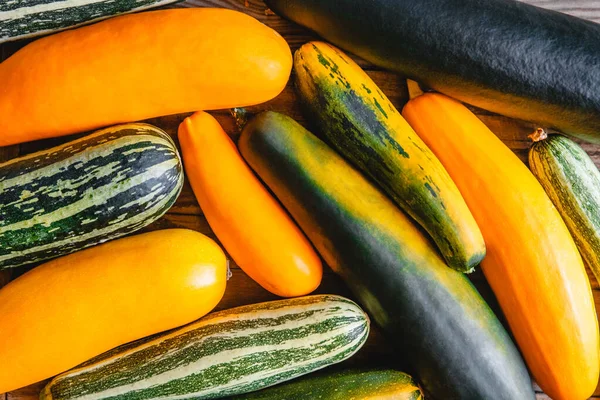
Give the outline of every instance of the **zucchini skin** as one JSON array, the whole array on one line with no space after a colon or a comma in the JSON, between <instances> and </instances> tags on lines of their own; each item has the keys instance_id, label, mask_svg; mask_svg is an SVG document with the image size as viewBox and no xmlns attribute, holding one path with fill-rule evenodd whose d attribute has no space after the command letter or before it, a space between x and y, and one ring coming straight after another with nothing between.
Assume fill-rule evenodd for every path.
<instances>
[{"instance_id":1,"label":"zucchini skin","mask_svg":"<svg viewBox=\"0 0 600 400\"><path fill-rule=\"evenodd\" d=\"M160 129L148 124L126 124L108 128L68 143L8 161L0 166L0 270L60 256L137 231L161 217L175 202L182 188L184 178L179 154L170 136Z\"/></svg>"},{"instance_id":2,"label":"zucchini skin","mask_svg":"<svg viewBox=\"0 0 600 400\"><path fill-rule=\"evenodd\" d=\"M600 282L600 172L586 152L576 143L565 136L557 135L550 135L545 139L535 142L530 149L528 158L530 168L561 215L567 226L586 264L592 271L596 278Z\"/></svg>"},{"instance_id":3,"label":"zucchini skin","mask_svg":"<svg viewBox=\"0 0 600 400\"><path fill-rule=\"evenodd\" d=\"M349 287L406 360L426 391L436 398L469 400L496 399L533 399L534 395L528 373L518 351L503 327L465 275L447 267L430 243L408 217L368 181L325 144L287 116L271 112L265 112L258 115L245 126L239 141L240 151L249 164L288 210L331 268L344 278Z\"/></svg>"},{"instance_id":4,"label":"zucchini skin","mask_svg":"<svg viewBox=\"0 0 600 400\"><path fill-rule=\"evenodd\" d=\"M112 351L106 356L100 356L95 363L88 363L56 377L45 387L40 396L40 400L59 399L109 399L113 400L170 399L215 399L261 389L311 372L342 361L357 352L366 341L369 333L369 318L354 302L337 295L315 295L239 307L211 314L193 323L149 341L142 341L135 347L126 344L122 351Z\"/></svg>"},{"instance_id":5,"label":"zucchini skin","mask_svg":"<svg viewBox=\"0 0 600 400\"><path fill-rule=\"evenodd\" d=\"M323 1L317 0L265 0L274 12L314 31L327 40L379 66L399 73L464 102L511 117L534 122L592 142L600 143L600 72L596 66L600 64L600 25L574 17L511 0L375 0L367 2L356 0Z\"/></svg>"},{"instance_id":6,"label":"zucchini skin","mask_svg":"<svg viewBox=\"0 0 600 400\"><path fill-rule=\"evenodd\" d=\"M370 399L423 400L420 389L409 375L395 370L345 370L332 373L328 372L317 374L311 374L288 382L255 392L233 397L228 400L305 400L309 399L330 400L366 400Z\"/></svg>"},{"instance_id":7,"label":"zucchini skin","mask_svg":"<svg viewBox=\"0 0 600 400\"><path fill-rule=\"evenodd\" d=\"M76 1L52 0L20 0L0 3L0 43L52 33L90 23L125 13L134 12L177 2L182 0L92 0Z\"/></svg>"},{"instance_id":8,"label":"zucchini skin","mask_svg":"<svg viewBox=\"0 0 600 400\"><path fill-rule=\"evenodd\" d=\"M295 84L304 108L323 139L381 187L388 196L423 227L435 242L449 266L462 272L471 273L485 256L485 245L482 235L461 194L441 163L377 86L355 62L332 46L322 42L311 42L302 46L294 55Z\"/></svg>"}]
</instances>

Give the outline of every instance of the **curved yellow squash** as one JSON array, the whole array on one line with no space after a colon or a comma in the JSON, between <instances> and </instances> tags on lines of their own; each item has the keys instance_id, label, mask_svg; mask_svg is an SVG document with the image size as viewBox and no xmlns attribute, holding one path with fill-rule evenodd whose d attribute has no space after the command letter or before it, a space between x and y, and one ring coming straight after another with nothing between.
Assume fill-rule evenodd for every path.
<instances>
[{"instance_id":1,"label":"curved yellow squash","mask_svg":"<svg viewBox=\"0 0 600 400\"><path fill-rule=\"evenodd\" d=\"M459 102L440 94L427 93L411 100L404 108L403 115L443 163L462 193L480 228L486 241L487 253L481 267L496 296L529 368L541 388L555 400L583 400L591 396L598 382L600 361L598 323L589 282L581 258L565 224L541 186L533 175L511 150L505 145L469 110Z\"/></svg>"}]
</instances>

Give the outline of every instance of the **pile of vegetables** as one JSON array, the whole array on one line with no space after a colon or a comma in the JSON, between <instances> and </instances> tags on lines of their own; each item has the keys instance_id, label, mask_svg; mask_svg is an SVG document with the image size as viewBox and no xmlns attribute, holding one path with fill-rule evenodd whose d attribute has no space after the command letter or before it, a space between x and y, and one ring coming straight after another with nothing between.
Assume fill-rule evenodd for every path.
<instances>
[{"instance_id":1,"label":"pile of vegetables","mask_svg":"<svg viewBox=\"0 0 600 400\"><path fill-rule=\"evenodd\" d=\"M553 400L585 400L594 392L600 373L600 338L598 320L585 265L600 279L600 172L584 150L563 134L598 142L600 119L600 75L594 67L600 60L600 26L510 0L353 1L267 0L273 11L309 28L330 42L314 41L302 45L294 55L280 34L246 14L218 8L171 9L116 16L173 1L40 1L32 5L25 1L0 4L0 42L59 31L105 18L109 20L36 39L0 64L0 146L97 130L60 145L0 163L0 269L32 267L0 290L0 367L0 394L48 379L40 399L355 399L534 400L531 376ZM528 168L461 101L542 126L532 136ZM161 218L176 201L186 178L217 241L190 229L140 230ZM264 289L283 299L212 312L226 293L230 260ZM355 61L335 45L408 78L410 100L399 111ZM362 369L330 368L359 352L369 337L373 320L401 362ZM285 114L268 110L253 114L239 107L260 105L280 95L293 72L294 88L312 132ZM321 284L324 268L330 268L345 282L356 301L334 294L311 295ZM480 265L503 314L497 317L467 277ZM138 120L191 112L180 124L176 142L161 129ZM231 109L240 134L236 143L208 110Z\"/></svg>"}]
</instances>

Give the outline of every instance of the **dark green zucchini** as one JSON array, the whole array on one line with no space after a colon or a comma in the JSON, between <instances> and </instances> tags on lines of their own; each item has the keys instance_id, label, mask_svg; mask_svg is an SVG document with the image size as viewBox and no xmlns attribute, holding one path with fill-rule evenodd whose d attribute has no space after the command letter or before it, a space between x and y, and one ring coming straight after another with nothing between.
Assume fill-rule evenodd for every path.
<instances>
[{"instance_id":1,"label":"dark green zucchini","mask_svg":"<svg viewBox=\"0 0 600 400\"><path fill-rule=\"evenodd\" d=\"M258 391L233 397L228 400L305 400L309 399L328 400L364 400L368 399L413 400L423 400L421 390L409 375L395 370L343 370L345 371L329 372L307 375L282 384Z\"/></svg>"},{"instance_id":2,"label":"dark green zucchini","mask_svg":"<svg viewBox=\"0 0 600 400\"><path fill-rule=\"evenodd\" d=\"M343 277L355 295L400 351L426 390L439 399L483 400L526 400L534 397L529 376L519 353L501 324L465 275L447 267L433 246L407 216L365 178L324 143L286 115L265 111L245 125L239 143L240 151L245 159L291 214L331 268Z\"/></svg>"},{"instance_id":3,"label":"dark green zucchini","mask_svg":"<svg viewBox=\"0 0 600 400\"><path fill-rule=\"evenodd\" d=\"M395 71L467 103L512 117L535 122L593 142L600 141L600 25L574 17L511 0L343 0L333 1L311 0L265 0L269 7L277 13L311 29L329 41L381 67Z\"/></svg>"}]
</instances>

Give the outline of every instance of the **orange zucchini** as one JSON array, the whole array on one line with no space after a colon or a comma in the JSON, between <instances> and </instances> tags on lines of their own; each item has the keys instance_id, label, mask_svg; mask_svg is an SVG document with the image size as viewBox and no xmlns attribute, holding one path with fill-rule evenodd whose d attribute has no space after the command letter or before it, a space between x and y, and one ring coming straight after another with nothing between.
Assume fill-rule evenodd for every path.
<instances>
[{"instance_id":1,"label":"orange zucchini","mask_svg":"<svg viewBox=\"0 0 600 400\"><path fill-rule=\"evenodd\" d=\"M243 160L235 145L216 120L206 112L197 112L180 125L178 135L181 147L185 170L195 195L211 227L230 255L245 272L265 289L279 296L290 297L308 294L319 286L322 275L322 267L320 259L301 231L281 206L269 193Z\"/></svg>"},{"instance_id":2,"label":"orange zucchini","mask_svg":"<svg viewBox=\"0 0 600 400\"><path fill-rule=\"evenodd\" d=\"M113 241L56 259L40 266L13 281L0 290L0 394L56 375L119 345L191 322L212 310L221 299L225 289L227 271L225 255L216 243L200 233L182 229L174 229L153 232Z\"/></svg>"},{"instance_id":3,"label":"orange zucchini","mask_svg":"<svg viewBox=\"0 0 600 400\"><path fill-rule=\"evenodd\" d=\"M427 93L413 99L404 107L403 115L441 161L461 191L483 234L487 249L487 255L481 267L496 296L518 344L530 369L541 388L555 400L583 400L592 395L599 377L599 343L598 324L591 290L581 258L564 222L537 180L517 156L496 137L475 115L459 102L440 94Z\"/></svg>"},{"instance_id":4,"label":"orange zucchini","mask_svg":"<svg viewBox=\"0 0 600 400\"><path fill-rule=\"evenodd\" d=\"M171 114L201 110L218 109L262 103L278 95L287 83L292 64L291 52L285 40L276 32L248 15L228 9L197 8L162 10L121 16L92 25L59 33L30 43L0 64L0 146L69 134L115 124Z\"/></svg>"}]
</instances>

